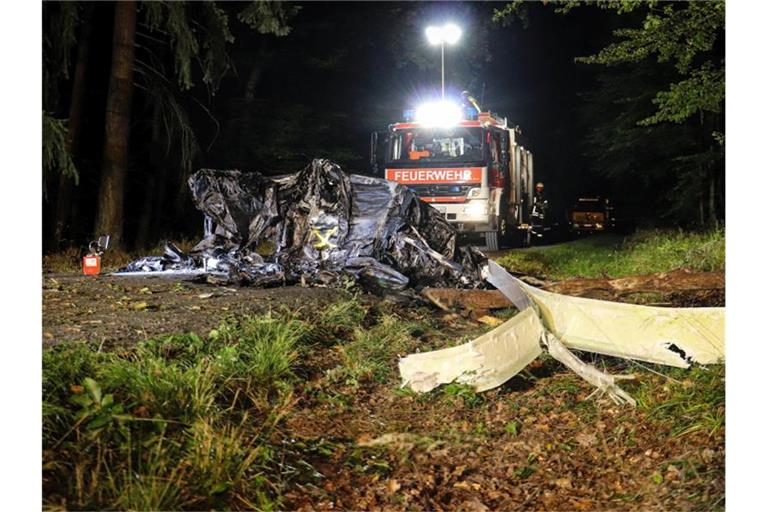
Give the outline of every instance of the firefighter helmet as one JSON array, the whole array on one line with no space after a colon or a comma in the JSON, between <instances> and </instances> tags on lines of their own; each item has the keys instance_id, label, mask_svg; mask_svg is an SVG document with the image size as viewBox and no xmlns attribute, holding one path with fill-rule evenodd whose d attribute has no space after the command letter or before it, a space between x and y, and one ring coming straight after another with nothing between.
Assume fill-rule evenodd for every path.
<instances>
[{"instance_id":1,"label":"firefighter helmet","mask_svg":"<svg viewBox=\"0 0 768 512\"><path fill-rule=\"evenodd\" d=\"M537 184L536 182L535 188L539 189L540 188L544 189L544 184L542 182L538 182Z\"/></svg>"}]
</instances>

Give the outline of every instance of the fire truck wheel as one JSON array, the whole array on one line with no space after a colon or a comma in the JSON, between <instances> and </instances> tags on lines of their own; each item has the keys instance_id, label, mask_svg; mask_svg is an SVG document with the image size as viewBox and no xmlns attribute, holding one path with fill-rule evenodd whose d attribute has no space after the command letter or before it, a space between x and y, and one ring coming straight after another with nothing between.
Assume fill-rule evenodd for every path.
<instances>
[{"instance_id":1,"label":"fire truck wheel","mask_svg":"<svg viewBox=\"0 0 768 512\"><path fill-rule=\"evenodd\" d=\"M499 234L496 230L491 232L485 232L485 243L487 251L499 251Z\"/></svg>"}]
</instances>

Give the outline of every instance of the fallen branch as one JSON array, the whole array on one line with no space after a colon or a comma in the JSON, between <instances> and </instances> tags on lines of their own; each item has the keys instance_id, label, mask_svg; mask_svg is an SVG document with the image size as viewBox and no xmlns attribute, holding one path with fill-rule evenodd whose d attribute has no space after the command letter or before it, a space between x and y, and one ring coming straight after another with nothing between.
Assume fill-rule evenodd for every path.
<instances>
[{"instance_id":1,"label":"fallen branch","mask_svg":"<svg viewBox=\"0 0 768 512\"><path fill-rule=\"evenodd\" d=\"M638 293L658 293L662 294L709 291L715 290L722 291L726 286L723 272L706 272L696 273L680 270L678 271L632 276L612 279L572 279L556 282L548 282L538 281L534 286L544 290L570 296L614 300ZM478 290L447 288L424 288L421 294L439 308L445 310L463 309L475 312L475 316L481 316L491 310L509 308L512 303L498 290Z\"/></svg>"},{"instance_id":2,"label":"fallen branch","mask_svg":"<svg viewBox=\"0 0 768 512\"><path fill-rule=\"evenodd\" d=\"M668 293L691 292L707 290L723 290L725 286L725 278L723 272L693 272L682 270L632 276L610 279L570 279L545 285L543 289L561 294L581 297L598 298L621 297L637 293Z\"/></svg>"}]
</instances>

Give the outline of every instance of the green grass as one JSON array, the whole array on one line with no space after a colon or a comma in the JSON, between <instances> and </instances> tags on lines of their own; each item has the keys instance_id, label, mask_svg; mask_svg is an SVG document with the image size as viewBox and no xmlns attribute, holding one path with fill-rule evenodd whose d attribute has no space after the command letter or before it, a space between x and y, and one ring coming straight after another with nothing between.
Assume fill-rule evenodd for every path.
<instances>
[{"instance_id":1,"label":"green grass","mask_svg":"<svg viewBox=\"0 0 768 512\"><path fill-rule=\"evenodd\" d=\"M696 233L668 230L644 230L625 238L615 235L593 236L557 246L535 248L522 251L513 251L500 258L498 262L512 271L559 280L574 277L620 277L629 275L668 271L681 268L685 268L695 271L706 271L723 270L725 266L725 235L723 230Z\"/></svg>"},{"instance_id":2,"label":"green grass","mask_svg":"<svg viewBox=\"0 0 768 512\"><path fill-rule=\"evenodd\" d=\"M628 391L636 398L639 410L647 412L650 418L667 423L671 434L675 437L685 436L697 432L705 433L710 437L718 433L725 425L725 365L698 366L688 369L681 369L654 365L654 370L669 379L660 387L657 382L644 380L635 390L628 386Z\"/></svg>"},{"instance_id":3,"label":"green grass","mask_svg":"<svg viewBox=\"0 0 768 512\"><path fill-rule=\"evenodd\" d=\"M298 382L295 370L301 356L317 343L317 330L328 332L359 323L365 310L359 305L348 302L330 305L320 317L303 320L287 311L225 321L204 338L194 334L166 336L140 342L131 348L102 353L98 347L83 342L46 348L43 355L43 405L44 485L46 506L56 507L64 503L71 509L111 509L156 510L239 508L265 510L280 508L280 493L284 483L278 465L286 461L273 434L293 402L293 388ZM383 330L374 330L368 336L383 334Z\"/></svg>"},{"instance_id":4,"label":"green grass","mask_svg":"<svg viewBox=\"0 0 768 512\"><path fill-rule=\"evenodd\" d=\"M313 479L317 473L306 460L315 455L308 447L307 453L285 444L280 424L296 402L294 391L303 384L303 370L318 349L338 351L340 363L322 379L329 385L341 382L345 390L374 382L396 382L397 355L410 352L429 328L426 324L405 320L389 312L371 311L354 296L313 311L282 311L224 321L204 337L194 333L164 336L138 342L130 348L117 347L107 353L92 343L69 343L46 348L43 354L43 389L44 503L47 508L159 510L196 509L280 509L282 493L292 478ZM343 406L349 402L347 395L337 395ZM285 467L298 468L288 476Z\"/></svg>"},{"instance_id":5,"label":"green grass","mask_svg":"<svg viewBox=\"0 0 768 512\"><path fill-rule=\"evenodd\" d=\"M393 376L394 365L398 355L407 355L413 344L413 337L422 333L428 328L421 323L405 321L393 315L385 314L379 319L379 323L369 328L363 327L354 328L351 341L339 344L337 348L341 356L342 364L328 371L326 377L330 383L341 383L354 387L368 381L374 381L383 383Z\"/></svg>"}]
</instances>

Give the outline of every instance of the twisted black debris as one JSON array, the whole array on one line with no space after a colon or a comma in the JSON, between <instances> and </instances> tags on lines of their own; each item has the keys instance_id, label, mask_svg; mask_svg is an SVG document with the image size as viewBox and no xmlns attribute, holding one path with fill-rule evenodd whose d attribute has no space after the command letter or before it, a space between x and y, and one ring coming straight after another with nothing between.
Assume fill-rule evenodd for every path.
<instances>
[{"instance_id":1,"label":"twisted black debris","mask_svg":"<svg viewBox=\"0 0 768 512\"><path fill-rule=\"evenodd\" d=\"M344 173L339 166L327 160L317 159L300 172L269 178L255 172L203 169L191 176L188 181L196 206L206 217L205 237L187 255L168 242L164 255L137 259L117 273L166 271L187 272L224 276L224 281L259 286L301 283L310 285L343 286L352 278L371 291L401 290L429 286L473 288L483 285L479 270L487 259L479 251L466 247L456 248L456 232L436 210L421 201L406 188L382 179Z\"/></svg>"}]
</instances>

